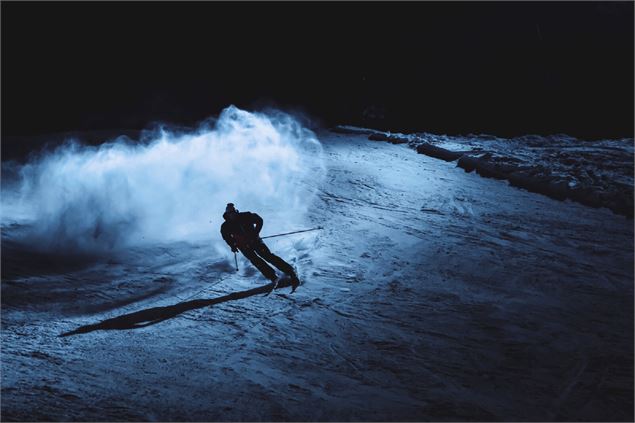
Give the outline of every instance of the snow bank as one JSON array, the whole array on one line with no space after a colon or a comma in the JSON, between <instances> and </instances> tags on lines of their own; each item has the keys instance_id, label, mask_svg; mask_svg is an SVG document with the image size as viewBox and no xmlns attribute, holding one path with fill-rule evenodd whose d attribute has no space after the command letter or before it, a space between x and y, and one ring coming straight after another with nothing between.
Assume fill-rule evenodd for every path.
<instances>
[{"instance_id":1,"label":"snow bank","mask_svg":"<svg viewBox=\"0 0 635 423\"><path fill-rule=\"evenodd\" d=\"M633 159L634 147L632 138L609 140L586 141L562 134L547 136L530 135L508 139L485 134L461 136L451 136L426 133L408 134L396 134L363 128L341 127L337 130L360 134L370 134L369 139L399 143L407 143L419 153L448 161L457 161L457 166L468 172L474 171L481 176L509 181L511 185L561 200L569 199L593 207L606 207L618 214L633 218Z\"/></svg>"}]
</instances>

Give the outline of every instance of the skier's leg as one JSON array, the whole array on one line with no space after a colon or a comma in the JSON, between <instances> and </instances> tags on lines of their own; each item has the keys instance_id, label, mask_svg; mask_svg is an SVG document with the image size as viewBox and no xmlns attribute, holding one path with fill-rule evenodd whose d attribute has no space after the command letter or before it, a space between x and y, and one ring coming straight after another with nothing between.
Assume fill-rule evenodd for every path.
<instances>
[{"instance_id":1,"label":"skier's leg","mask_svg":"<svg viewBox=\"0 0 635 423\"><path fill-rule=\"evenodd\" d=\"M241 251L246 258L268 279L272 281L276 281L276 274L274 269L270 266L260 257L256 253L253 249L241 249Z\"/></svg>"},{"instance_id":2,"label":"skier's leg","mask_svg":"<svg viewBox=\"0 0 635 423\"><path fill-rule=\"evenodd\" d=\"M264 243L265 242L259 241L255 247L257 254L265 260L270 263L283 272L292 277L296 277L295 272L292 266L288 263L278 256L272 253Z\"/></svg>"}]
</instances>

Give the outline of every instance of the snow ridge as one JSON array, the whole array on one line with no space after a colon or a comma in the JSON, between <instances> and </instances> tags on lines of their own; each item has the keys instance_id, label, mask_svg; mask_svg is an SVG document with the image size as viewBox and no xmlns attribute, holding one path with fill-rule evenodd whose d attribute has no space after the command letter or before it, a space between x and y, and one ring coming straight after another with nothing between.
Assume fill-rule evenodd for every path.
<instances>
[{"instance_id":1,"label":"snow ridge","mask_svg":"<svg viewBox=\"0 0 635 423\"><path fill-rule=\"evenodd\" d=\"M547 136L529 135L512 138L504 138L483 134L469 134L465 136L452 136L427 133L401 134L348 126L337 126L333 132L360 134L368 134L370 140L390 142L396 144L406 143L418 153L448 161L457 161L457 166L468 172L474 171L484 177L507 180L511 185L561 200L569 199L591 207L606 207L618 214L633 218L633 160L634 146L632 138L588 141L561 134Z\"/></svg>"}]
</instances>

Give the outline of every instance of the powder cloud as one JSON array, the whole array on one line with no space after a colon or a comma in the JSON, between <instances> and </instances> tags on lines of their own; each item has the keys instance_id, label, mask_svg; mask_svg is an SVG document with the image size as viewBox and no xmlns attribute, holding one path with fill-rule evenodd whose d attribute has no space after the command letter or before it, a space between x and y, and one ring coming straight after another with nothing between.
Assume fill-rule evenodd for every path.
<instances>
[{"instance_id":1,"label":"powder cloud","mask_svg":"<svg viewBox=\"0 0 635 423\"><path fill-rule=\"evenodd\" d=\"M303 223L314 196L316 183L324 174L321 144L313 132L305 128L293 117L282 112L252 113L230 106L223 111L213 125L205 125L190 133L177 133L162 128L144 141L136 142L120 138L95 147L69 142L57 149L32 160L20 169L19 201L29 212L31 219L30 241L45 250L70 249L89 251L111 250L149 242L219 240L218 231L226 203L234 202L239 209L255 211L264 216L267 231L296 228Z\"/></svg>"}]
</instances>

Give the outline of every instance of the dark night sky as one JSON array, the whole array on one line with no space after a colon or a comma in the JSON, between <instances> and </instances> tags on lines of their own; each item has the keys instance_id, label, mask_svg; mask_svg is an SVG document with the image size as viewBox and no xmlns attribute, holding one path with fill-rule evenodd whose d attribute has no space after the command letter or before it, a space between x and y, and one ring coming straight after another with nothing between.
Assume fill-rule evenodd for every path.
<instances>
[{"instance_id":1,"label":"dark night sky","mask_svg":"<svg viewBox=\"0 0 635 423\"><path fill-rule=\"evenodd\" d=\"M274 103L281 107L300 108L329 124L350 123L395 130L422 130L449 134L481 132L503 135L566 133L585 138L633 136L633 3L414 3L82 3L2 3L2 135L37 134L67 130L140 128L159 120L187 124L215 114L230 103L249 108ZM363 121L362 111L372 104L386 109L384 120Z\"/></svg>"}]
</instances>

